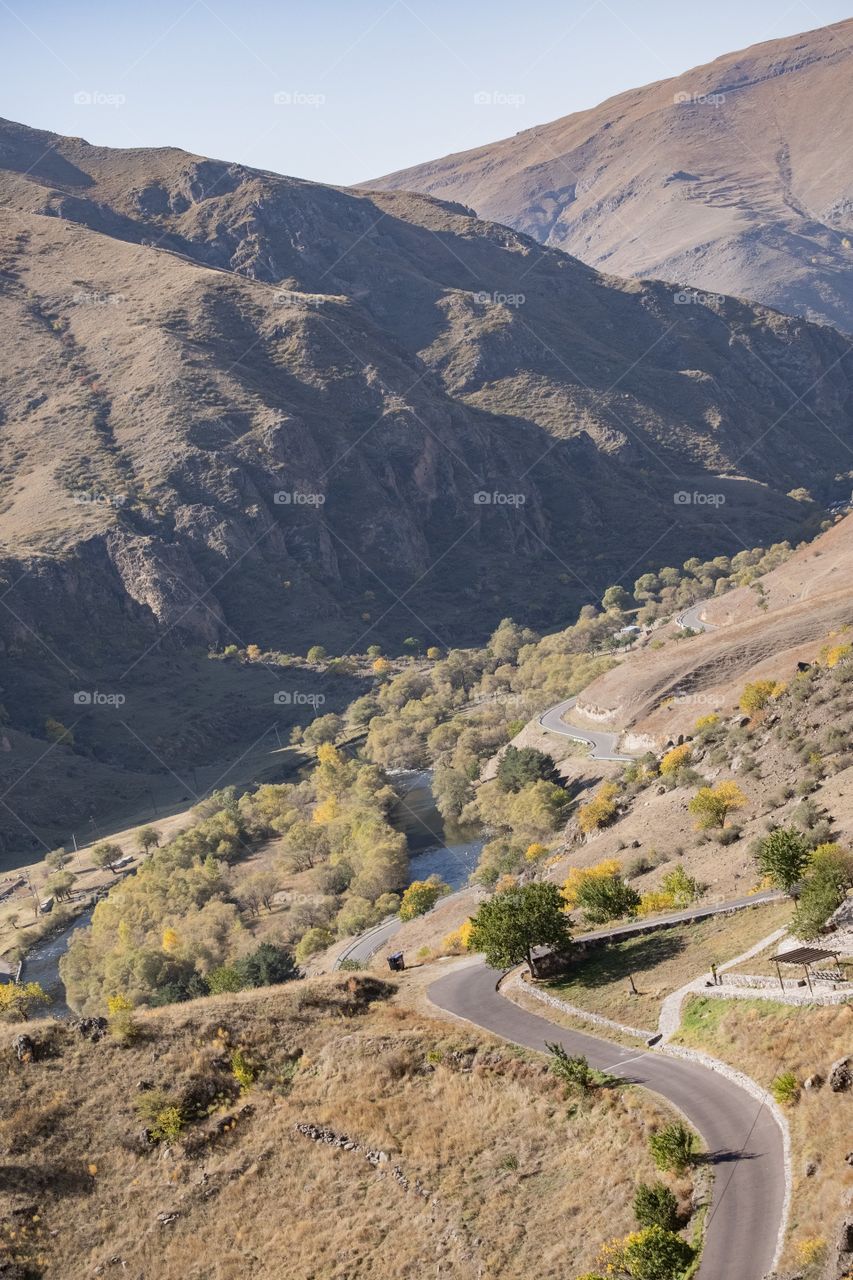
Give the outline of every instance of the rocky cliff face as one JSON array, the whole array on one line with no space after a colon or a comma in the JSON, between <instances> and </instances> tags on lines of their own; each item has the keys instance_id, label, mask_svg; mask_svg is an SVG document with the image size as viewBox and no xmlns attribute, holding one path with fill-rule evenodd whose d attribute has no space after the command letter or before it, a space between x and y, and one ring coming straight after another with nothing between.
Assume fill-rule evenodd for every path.
<instances>
[{"instance_id":1,"label":"rocky cliff face","mask_svg":"<svg viewBox=\"0 0 853 1280\"><path fill-rule=\"evenodd\" d=\"M344 192L169 150L117 152L11 125L0 127L0 292L5 378L0 394L0 551L6 584L0 627L15 725L38 737L47 715L60 715L81 670L133 682L143 655L179 654L189 646L255 643L293 652L319 640L337 652L412 635L441 646L480 638L507 612L541 626L564 619L614 579L636 577L643 567L797 535L805 508L784 495L805 483L823 500L848 490L853 380L848 343L836 333L731 299L683 302L668 285L617 281L504 227L478 221L463 207L409 194Z\"/></svg>"},{"instance_id":2,"label":"rocky cliff face","mask_svg":"<svg viewBox=\"0 0 853 1280\"><path fill-rule=\"evenodd\" d=\"M503 141L407 169L368 184L373 187L420 191L467 203L482 217L496 219L573 254L592 265L621 275L670 279L704 290L743 296L853 332L851 139L844 123L853 108L853 19L726 56L675 78L625 93L598 106L520 133Z\"/></svg>"}]
</instances>

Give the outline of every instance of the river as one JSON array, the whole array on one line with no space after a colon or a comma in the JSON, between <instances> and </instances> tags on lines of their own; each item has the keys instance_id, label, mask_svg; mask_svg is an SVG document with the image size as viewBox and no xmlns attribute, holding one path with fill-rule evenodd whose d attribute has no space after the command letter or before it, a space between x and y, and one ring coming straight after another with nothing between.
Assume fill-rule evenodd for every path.
<instances>
[{"instance_id":1,"label":"river","mask_svg":"<svg viewBox=\"0 0 853 1280\"><path fill-rule=\"evenodd\" d=\"M431 788L431 773L427 771L402 771L394 775L393 783L402 796L391 813L392 825L406 836L410 855L409 880L424 879L435 873L454 890L464 887L477 864L485 838L475 830L462 828L443 820L436 807ZM50 1003L38 1011L39 1016L58 1017L70 1015L58 966L74 930L89 924L93 908L90 908L65 927L31 949L25 960L22 980L38 982L50 997Z\"/></svg>"},{"instance_id":2,"label":"river","mask_svg":"<svg viewBox=\"0 0 853 1280\"><path fill-rule=\"evenodd\" d=\"M431 788L431 773L427 771L400 771L393 776L392 782L401 795L401 800L393 809L390 816L394 827L406 835L410 855L409 880L422 880L435 873L454 890L462 888L476 867L485 839L476 829L464 828L443 820L437 809Z\"/></svg>"}]
</instances>

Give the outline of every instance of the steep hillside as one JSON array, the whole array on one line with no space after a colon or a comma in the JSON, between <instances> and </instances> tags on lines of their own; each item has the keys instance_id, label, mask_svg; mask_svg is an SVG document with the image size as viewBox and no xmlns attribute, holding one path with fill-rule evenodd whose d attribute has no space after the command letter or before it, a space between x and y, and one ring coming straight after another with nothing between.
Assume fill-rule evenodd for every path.
<instances>
[{"instance_id":1,"label":"steep hillside","mask_svg":"<svg viewBox=\"0 0 853 1280\"><path fill-rule=\"evenodd\" d=\"M590 721L625 731L627 741L656 747L690 730L700 714L734 711L744 684L762 678L789 679L800 662L812 662L831 637L853 626L853 592L850 585L853 562L853 516L847 516L814 542L799 549L787 562L760 579L760 590L746 586L712 599L697 609L699 622L713 629L684 640L674 628L664 647L642 649L590 684L579 698L579 713Z\"/></svg>"},{"instance_id":2,"label":"steep hillside","mask_svg":"<svg viewBox=\"0 0 853 1280\"><path fill-rule=\"evenodd\" d=\"M71 1280L90 1275L125 1275L134 1280L232 1280L236 1277L347 1280L444 1272L466 1280L485 1275L561 1277L588 1269L605 1238L631 1228L635 1180L655 1177L646 1136L670 1117L661 1101L629 1087L600 1090L580 1107L567 1108L562 1087L538 1058L388 1003L395 989L367 976L346 976L179 1006L137 1019L137 1035L126 1045L89 1028L43 1023L3 1031L0 1062L5 1107L0 1123L0 1271L11 1280ZM33 1057L19 1062L12 1040L22 1030L33 1038ZM690 1178L675 1183L684 1204L689 1204Z\"/></svg>"},{"instance_id":3,"label":"steep hillside","mask_svg":"<svg viewBox=\"0 0 853 1280\"><path fill-rule=\"evenodd\" d=\"M509 139L394 173L367 186L408 189L466 202L482 217L495 219L578 256L588 264L625 276L658 277L714 291L758 299L791 314L805 315L853 332L853 285L850 270L853 194L850 175L853 145L844 123L853 108L853 19L800 35L757 45L676 77L622 94L596 107L520 133Z\"/></svg>"},{"instance_id":4,"label":"steep hillside","mask_svg":"<svg viewBox=\"0 0 853 1280\"><path fill-rule=\"evenodd\" d=\"M3 788L34 787L36 803L1 813L0 836L32 845L93 817L81 780L133 807L153 775L179 782L175 801L188 794L186 772L224 747L228 763L278 723L277 689L293 689L292 672L267 671L250 708L226 675L225 702L207 681L204 651L233 643L290 653L319 640L336 653L414 636L443 646L482 637L507 612L539 625L569 617L610 581L651 564L797 536L815 508L785 496L806 481L820 502L848 488L853 378L848 343L836 333L733 300L683 308L664 284L618 281L455 206L408 194L339 191L170 150L118 152L4 123L0 129L0 301L4 338L0 455L0 650L6 660L2 698L11 727L0 763ZM75 743L52 730L48 720L73 730Z\"/></svg>"}]
</instances>

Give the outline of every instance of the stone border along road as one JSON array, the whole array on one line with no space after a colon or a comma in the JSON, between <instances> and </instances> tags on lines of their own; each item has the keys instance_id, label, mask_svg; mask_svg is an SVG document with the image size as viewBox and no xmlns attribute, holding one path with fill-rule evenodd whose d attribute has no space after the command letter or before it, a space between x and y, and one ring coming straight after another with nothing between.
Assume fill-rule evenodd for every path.
<instances>
[{"instance_id":1,"label":"stone border along road","mask_svg":"<svg viewBox=\"0 0 853 1280\"><path fill-rule=\"evenodd\" d=\"M775 1266L787 1218L789 1168L786 1131L764 1093L752 1082L735 1080L704 1064L713 1060L694 1061L649 1050L635 1051L582 1032L567 1030L506 1000L496 990L496 974L480 958L460 966L428 986L427 997L437 1008L515 1044L543 1052L548 1041L561 1043L570 1054L585 1056L592 1067L658 1093L680 1111L701 1134L716 1172L707 1226L698 1280L762 1280Z\"/></svg>"}]
</instances>

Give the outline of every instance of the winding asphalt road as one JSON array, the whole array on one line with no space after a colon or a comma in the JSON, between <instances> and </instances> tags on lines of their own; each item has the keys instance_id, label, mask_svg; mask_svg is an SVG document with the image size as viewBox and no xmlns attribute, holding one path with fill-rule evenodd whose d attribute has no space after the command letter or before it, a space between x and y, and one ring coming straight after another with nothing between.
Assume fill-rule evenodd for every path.
<instances>
[{"instance_id":1,"label":"winding asphalt road","mask_svg":"<svg viewBox=\"0 0 853 1280\"><path fill-rule=\"evenodd\" d=\"M591 747L590 758L594 760L628 762L637 757L618 753L616 749L620 734L595 730L577 726L565 722L563 715L575 706L577 698L570 698L549 709L539 719L539 724L546 730L587 744Z\"/></svg>"},{"instance_id":2,"label":"winding asphalt road","mask_svg":"<svg viewBox=\"0 0 853 1280\"><path fill-rule=\"evenodd\" d=\"M699 615L701 611L708 602L704 599L676 616L676 624L683 629L699 632L709 632L718 629L715 625L702 620Z\"/></svg>"},{"instance_id":3,"label":"winding asphalt road","mask_svg":"<svg viewBox=\"0 0 853 1280\"><path fill-rule=\"evenodd\" d=\"M593 1067L659 1093L682 1112L703 1137L715 1175L699 1280L761 1280L772 1268L785 1201L785 1171L782 1132L769 1110L739 1086L709 1069L655 1052L631 1050L587 1034L565 1029L508 1001L496 992L497 973L478 959L438 980L428 988L428 997L435 1006L509 1041L536 1050L544 1050L546 1042L559 1041L572 1055L584 1055Z\"/></svg>"}]
</instances>

